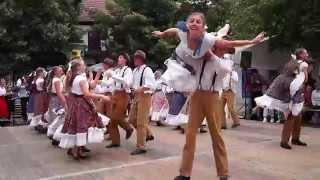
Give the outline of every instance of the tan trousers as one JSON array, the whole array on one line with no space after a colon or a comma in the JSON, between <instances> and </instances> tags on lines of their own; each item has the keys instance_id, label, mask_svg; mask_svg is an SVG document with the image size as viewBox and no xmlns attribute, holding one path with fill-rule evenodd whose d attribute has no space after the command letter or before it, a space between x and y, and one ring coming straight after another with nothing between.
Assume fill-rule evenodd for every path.
<instances>
[{"instance_id":1,"label":"tan trousers","mask_svg":"<svg viewBox=\"0 0 320 180\"><path fill-rule=\"evenodd\" d=\"M135 95L130 111L129 116L129 122L135 127L137 135L137 148L141 149L145 149L146 137L148 136L152 136L152 133L148 125L149 121L149 116L151 104L151 94L143 94L145 93L141 94Z\"/></svg>"},{"instance_id":2,"label":"tan trousers","mask_svg":"<svg viewBox=\"0 0 320 180\"><path fill-rule=\"evenodd\" d=\"M235 93L231 90L226 90L228 91L223 91L222 96L222 107L221 105L222 111L223 113L221 118L222 122L222 127L226 127L226 117L225 106L227 103L227 106L234 124L239 124L240 122L237 111L236 112L235 103Z\"/></svg>"},{"instance_id":3,"label":"tan trousers","mask_svg":"<svg viewBox=\"0 0 320 180\"><path fill-rule=\"evenodd\" d=\"M208 125L212 141L212 145L216 164L217 172L218 176L228 176L228 166L227 155L225 145L221 135L220 134L219 123L216 117L217 113L214 111L219 108L219 104L217 104L219 97L218 93L214 93L209 91L200 91L198 90L191 96L189 120L187 128L186 137L186 143L183 150L182 163L180 169L180 174L184 176L191 176L193 164L196 142L196 137L197 131L201 124L204 118L206 118Z\"/></svg>"},{"instance_id":4,"label":"tan trousers","mask_svg":"<svg viewBox=\"0 0 320 180\"><path fill-rule=\"evenodd\" d=\"M112 107L112 103L110 102L104 102L104 114L109 117L111 116ZM106 96L112 97L112 93L105 93L105 97Z\"/></svg>"},{"instance_id":5,"label":"tan trousers","mask_svg":"<svg viewBox=\"0 0 320 180\"><path fill-rule=\"evenodd\" d=\"M289 115L283 126L281 142L284 143L288 143L290 139L291 135L292 136L292 140L298 140L300 139L301 129L302 121L302 117L301 113L299 116L294 116L291 114L289 114Z\"/></svg>"},{"instance_id":6,"label":"tan trousers","mask_svg":"<svg viewBox=\"0 0 320 180\"><path fill-rule=\"evenodd\" d=\"M109 131L112 142L112 144L120 144L120 135L118 127L120 125L124 130L129 131L131 128L129 122L125 121L127 107L129 102L129 95L124 91L116 91L112 97L111 100L112 104L111 111L111 117L110 115L111 121L109 125Z\"/></svg>"}]
</instances>

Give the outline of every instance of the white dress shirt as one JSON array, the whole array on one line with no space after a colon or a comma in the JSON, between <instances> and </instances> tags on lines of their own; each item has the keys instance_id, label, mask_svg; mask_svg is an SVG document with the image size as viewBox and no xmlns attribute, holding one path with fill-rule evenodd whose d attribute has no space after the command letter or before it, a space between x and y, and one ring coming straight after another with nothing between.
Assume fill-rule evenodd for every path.
<instances>
[{"instance_id":1,"label":"white dress shirt","mask_svg":"<svg viewBox=\"0 0 320 180\"><path fill-rule=\"evenodd\" d=\"M209 60L208 59L206 64L202 75L201 82L200 81L200 77L202 68L202 64L201 67L200 65L201 69L197 69L198 81L198 89L201 90L212 91L216 91L220 93L222 92L223 82L223 78L225 77L226 73L228 73L232 71L232 69L228 61L225 61L217 57L213 57L213 58ZM215 75L216 74L214 85L213 84L213 79ZM205 60L201 60L201 65L203 62Z\"/></svg>"},{"instance_id":2,"label":"white dress shirt","mask_svg":"<svg viewBox=\"0 0 320 180\"><path fill-rule=\"evenodd\" d=\"M145 65L141 65L143 66L136 67L133 72L133 80L132 87L133 89L137 89L141 87L149 88L151 90L145 93L149 93L152 92L155 88L156 82L154 74L151 68ZM141 81L141 76L142 78L142 82L139 81ZM139 84L141 83L141 85Z\"/></svg>"},{"instance_id":3,"label":"white dress shirt","mask_svg":"<svg viewBox=\"0 0 320 180\"><path fill-rule=\"evenodd\" d=\"M6 88L4 87L0 87L0 96L5 96L6 94Z\"/></svg>"},{"instance_id":4,"label":"white dress shirt","mask_svg":"<svg viewBox=\"0 0 320 180\"><path fill-rule=\"evenodd\" d=\"M122 67L120 67L114 70L111 77L114 81L114 90L126 90L127 93L130 93L130 87L132 86L133 80L133 73L130 67L126 66Z\"/></svg>"},{"instance_id":5,"label":"white dress shirt","mask_svg":"<svg viewBox=\"0 0 320 180\"><path fill-rule=\"evenodd\" d=\"M236 71L232 71L232 72L226 74L223 80L223 90L232 90L232 92L236 93L236 84L238 81L238 75Z\"/></svg>"},{"instance_id":6,"label":"white dress shirt","mask_svg":"<svg viewBox=\"0 0 320 180\"><path fill-rule=\"evenodd\" d=\"M113 74L113 69L108 69L108 70L104 72L102 76L103 76L101 83L97 90L98 92L99 90L99 94L107 93L112 92L113 92L114 81L113 78L110 77L109 78L107 74Z\"/></svg>"}]
</instances>

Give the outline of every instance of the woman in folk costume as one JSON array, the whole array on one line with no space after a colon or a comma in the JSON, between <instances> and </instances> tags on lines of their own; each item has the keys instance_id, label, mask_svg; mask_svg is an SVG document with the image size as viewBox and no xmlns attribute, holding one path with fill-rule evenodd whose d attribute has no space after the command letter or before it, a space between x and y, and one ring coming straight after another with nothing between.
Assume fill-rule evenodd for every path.
<instances>
[{"instance_id":1,"label":"woman in folk costume","mask_svg":"<svg viewBox=\"0 0 320 180\"><path fill-rule=\"evenodd\" d=\"M297 76L299 69L299 64L293 61L289 61L285 66L282 72L272 83L264 95L255 99L257 106L265 108L274 109L278 110L284 113L286 118L283 128L282 135L282 139L280 145L283 148L287 149L291 149L291 146L288 145L288 140L284 139L287 135L287 128L292 129L292 125L294 120L293 117L294 111L290 105L295 102L295 97L299 89L303 86L303 82ZM289 136L290 138L290 133Z\"/></svg>"},{"instance_id":2,"label":"woman in folk costume","mask_svg":"<svg viewBox=\"0 0 320 180\"><path fill-rule=\"evenodd\" d=\"M27 89L29 93L29 96L27 106L27 121L30 122L31 122L34 116L33 103L34 105L34 96L36 92L35 79L36 75L35 77L35 72L31 72L27 77Z\"/></svg>"},{"instance_id":3,"label":"woman in folk costume","mask_svg":"<svg viewBox=\"0 0 320 180\"><path fill-rule=\"evenodd\" d=\"M7 93L6 88L6 83L5 79L0 79L0 119L4 118L7 119L9 118L9 112L8 105L7 101L5 97Z\"/></svg>"},{"instance_id":4,"label":"woman in folk costume","mask_svg":"<svg viewBox=\"0 0 320 180\"><path fill-rule=\"evenodd\" d=\"M35 127L37 130L41 131L44 119L44 114L46 113L47 109L46 103L47 99L46 100L47 97L44 85L45 77L45 70L42 68L37 68L36 71L36 75L34 85L35 83L35 87L33 103L34 116L30 124L31 127Z\"/></svg>"},{"instance_id":5,"label":"woman in folk costume","mask_svg":"<svg viewBox=\"0 0 320 180\"><path fill-rule=\"evenodd\" d=\"M50 99L49 101L48 116L48 122L49 124L47 134L49 138L51 138L58 127L60 125L64 123L62 122L57 122L55 121L58 116L58 111L63 108L66 107L66 101L64 93L64 85L62 81L62 78L64 74L62 67L58 66L54 66L52 70L49 75L51 80L48 84L48 91Z\"/></svg>"},{"instance_id":6,"label":"woman in folk costume","mask_svg":"<svg viewBox=\"0 0 320 180\"><path fill-rule=\"evenodd\" d=\"M214 35L205 31L205 17L203 13L196 12L191 14L188 18L184 28L172 28L168 29L163 32L159 31L153 31L153 36L161 38L170 37L178 37L180 41L174 52L172 57L166 61L168 69L162 77L165 82L171 87L180 92L193 91L195 90L197 81L195 77L194 66L198 66L196 61L202 59L206 54L211 55L207 52L212 49L214 45L218 48L229 48L248 45L255 44L259 43L264 40L264 34L262 33L252 40L239 40L231 41L218 38ZM226 26L222 31L227 33L229 30L229 26ZM203 27L200 26L204 23Z\"/></svg>"},{"instance_id":7,"label":"woman in folk costume","mask_svg":"<svg viewBox=\"0 0 320 180\"><path fill-rule=\"evenodd\" d=\"M67 154L77 159L81 158L85 158L84 152L86 151L84 147L88 144L88 138L89 140L88 132L90 127L103 128L106 126L103 123L101 118L95 110L92 99L103 99L104 101L108 101L111 99L109 97L92 93L89 90L89 83L85 71L86 66L83 61L73 61L71 67L71 71L66 81L66 85L70 91L67 97L67 110L64 124L62 130L62 135L59 146L62 148L68 148Z\"/></svg>"},{"instance_id":8,"label":"woman in folk costume","mask_svg":"<svg viewBox=\"0 0 320 180\"><path fill-rule=\"evenodd\" d=\"M155 74L156 83L156 87L155 91L152 96L151 105L151 121L152 121L156 122L158 126L163 126L163 121L167 115L169 106L168 103L164 90L165 87L164 86L162 83L161 79L162 71L160 70L156 70L154 74Z\"/></svg>"},{"instance_id":9,"label":"woman in folk costume","mask_svg":"<svg viewBox=\"0 0 320 180\"><path fill-rule=\"evenodd\" d=\"M176 87L183 91L196 91L191 95L188 127L186 137L186 143L184 147L183 156L180 171L180 175L175 178L175 180L189 180L191 176L195 149L196 136L196 132L205 117L207 120L213 143L213 148L216 162L217 172L220 180L224 180L228 179L228 167L227 156L223 139L220 134L220 129L218 129L217 119L215 115L214 109L219 108L218 103L214 102L219 98L219 93L211 87L215 85L214 78L214 74L208 68L216 69L218 67L218 63L214 63L217 59L214 54L210 52L213 47L221 49L259 43L264 39L263 34L258 35L255 39L242 41L231 41L220 39L218 39L206 32L205 27L205 16L201 13L193 13L188 17L186 26L188 31L186 32L173 28L160 33L159 31L152 33L158 37L163 37L174 36L179 37L180 43L176 49L176 56L178 60L183 61L183 65L190 73L184 73L173 71L171 67L171 73L167 73L166 81L172 84L176 84ZM205 63L209 64L203 74L208 79L201 80L201 70ZM177 67L177 63L173 61L168 61L168 71L171 65ZM204 83L205 87L200 86ZM188 83L191 85L187 87ZM207 102L208 99L212 99ZM173 82L175 81L180 83Z\"/></svg>"}]
</instances>

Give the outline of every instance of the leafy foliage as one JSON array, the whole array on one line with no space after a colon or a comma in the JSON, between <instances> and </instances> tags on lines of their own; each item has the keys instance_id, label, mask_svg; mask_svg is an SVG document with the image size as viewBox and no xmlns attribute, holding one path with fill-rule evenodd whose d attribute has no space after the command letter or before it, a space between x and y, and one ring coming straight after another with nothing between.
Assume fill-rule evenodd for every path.
<instances>
[{"instance_id":1,"label":"leafy foliage","mask_svg":"<svg viewBox=\"0 0 320 180\"><path fill-rule=\"evenodd\" d=\"M175 27L176 22L179 20L185 20L187 16L194 11L200 11L206 13L210 21L209 28L213 30L224 22L223 9L224 4L214 1L214 3L210 1L190 1L186 0L182 1L164 0L108 0L106 3L106 7L110 13L109 17L98 12L95 13L96 22L95 29L96 30L103 33L108 41L108 48L109 54L117 55L115 54L122 51L128 52L131 54L139 48L148 52L148 57L155 67L162 67L163 61L170 56L177 42L173 40L174 41L161 40L151 37L151 32L155 30L164 30L170 27Z\"/></svg>"},{"instance_id":2,"label":"leafy foliage","mask_svg":"<svg viewBox=\"0 0 320 180\"><path fill-rule=\"evenodd\" d=\"M272 41L273 48L287 49L291 49L296 47L303 46L315 53L319 53L319 46L315 39L320 39L320 2L316 0L307 0L303 1L299 0L234 0L230 7L229 12L227 16L233 28L235 37L238 38L245 38L252 37L257 31L266 31L269 35L273 36Z\"/></svg>"},{"instance_id":3,"label":"leafy foliage","mask_svg":"<svg viewBox=\"0 0 320 180\"><path fill-rule=\"evenodd\" d=\"M79 0L64 0L48 1L26 0L3 0L0 4L0 50L1 48L0 56L0 60L3 70L7 70L8 68L12 68L17 64L31 60L30 54L37 52L60 52L69 42L78 38L76 32L77 32L74 25L78 16Z\"/></svg>"}]
</instances>

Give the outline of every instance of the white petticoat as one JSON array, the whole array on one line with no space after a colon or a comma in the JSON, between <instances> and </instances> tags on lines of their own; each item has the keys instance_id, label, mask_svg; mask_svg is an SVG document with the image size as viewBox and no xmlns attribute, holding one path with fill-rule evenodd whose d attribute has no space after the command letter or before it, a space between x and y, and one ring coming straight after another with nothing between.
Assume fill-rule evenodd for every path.
<instances>
[{"instance_id":1,"label":"white petticoat","mask_svg":"<svg viewBox=\"0 0 320 180\"><path fill-rule=\"evenodd\" d=\"M56 130L53 135L53 139L57 141L60 141L62 137L62 133L63 125L62 123Z\"/></svg>"},{"instance_id":2,"label":"white petticoat","mask_svg":"<svg viewBox=\"0 0 320 180\"><path fill-rule=\"evenodd\" d=\"M49 115L49 111L46 111L45 115L44 113L44 118L48 123L50 118Z\"/></svg>"},{"instance_id":3,"label":"white petticoat","mask_svg":"<svg viewBox=\"0 0 320 180\"><path fill-rule=\"evenodd\" d=\"M31 121L34 116L34 113L27 113L27 116L28 122L32 122Z\"/></svg>"},{"instance_id":4,"label":"white petticoat","mask_svg":"<svg viewBox=\"0 0 320 180\"><path fill-rule=\"evenodd\" d=\"M64 148L66 149L75 147L75 146L79 147L80 146L86 146L84 145L88 144L87 137L87 133L78 133L76 134L62 134L59 145L59 147Z\"/></svg>"},{"instance_id":5,"label":"white petticoat","mask_svg":"<svg viewBox=\"0 0 320 180\"><path fill-rule=\"evenodd\" d=\"M109 124L110 120L110 118L100 113L98 113L98 116L101 117L102 123L105 127L106 126Z\"/></svg>"},{"instance_id":6,"label":"white petticoat","mask_svg":"<svg viewBox=\"0 0 320 180\"><path fill-rule=\"evenodd\" d=\"M191 92L195 91L197 82L196 78L197 77L193 75L192 76L190 72L175 60L169 59L167 59L165 63L167 67L167 69L161 77L161 80L170 87L177 91L182 92Z\"/></svg>"},{"instance_id":7,"label":"white petticoat","mask_svg":"<svg viewBox=\"0 0 320 180\"><path fill-rule=\"evenodd\" d=\"M29 127L33 127L38 126L41 120L41 115L36 115L38 116L32 116L29 126Z\"/></svg>"},{"instance_id":8,"label":"white petticoat","mask_svg":"<svg viewBox=\"0 0 320 180\"><path fill-rule=\"evenodd\" d=\"M159 112L153 111L151 111L151 121L157 122L162 120L166 118L168 114L169 109L167 108L162 108Z\"/></svg>"},{"instance_id":9,"label":"white petticoat","mask_svg":"<svg viewBox=\"0 0 320 180\"><path fill-rule=\"evenodd\" d=\"M168 114L167 119L166 117L165 123L172 126L177 126L185 124L189 123L188 122L188 115L180 113L177 115L172 115Z\"/></svg>"},{"instance_id":10,"label":"white petticoat","mask_svg":"<svg viewBox=\"0 0 320 180\"><path fill-rule=\"evenodd\" d=\"M289 103L285 103L282 101L271 97L267 95L262 95L264 96L258 97L254 99L257 105L257 106L265 108L266 107L270 109L275 109L281 111L286 114L288 114L290 110L289 109Z\"/></svg>"},{"instance_id":11,"label":"white petticoat","mask_svg":"<svg viewBox=\"0 0 320 180\"><path fill-rule=\"evenodd\" d=\"M65 117L63 115L61 116L61 115L59 116L48 126L47 135L49 137L54 135L58 128L60 126L64 124Z\"/></svg>"},{"instance_id":12,"label":"white petticoat","mask_svg":"<svg viewBox=\"0 0 320 180\"><path fill-rule=\"evenodd\" d=\"M291 110L291 112L293 116L298 116L302 111L304 104L304 102L295 104L290 103L289 107Z\"/></svg>"}]
</instances>

